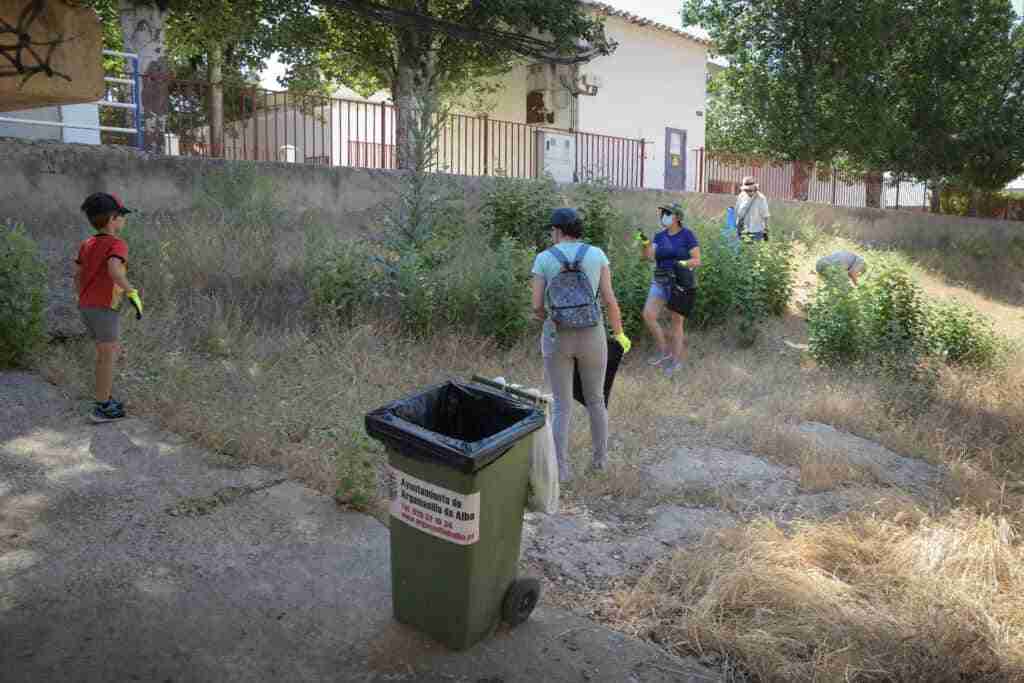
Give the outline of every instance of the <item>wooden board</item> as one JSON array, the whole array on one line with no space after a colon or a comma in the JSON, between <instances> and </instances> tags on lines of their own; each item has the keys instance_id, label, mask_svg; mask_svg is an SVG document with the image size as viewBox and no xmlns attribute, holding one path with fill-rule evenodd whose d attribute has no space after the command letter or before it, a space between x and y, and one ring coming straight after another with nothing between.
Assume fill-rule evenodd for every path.
<instances>
[{"instance_id":1,"label":"wooden board","mask_svg":"<svg viewBox=\"0 0 1024 683\"><path fill-rule=\"evenodd\" d=\"M39 15L31 20L25 13L26 8L35 4L33 0L0 0L0 112L23 110L46 106L97 102L104 94L102 55L102 29L99 18L92 9L71 6L64 0L45 0ZM11 60L18 60L25 69L39 71L27 77L13 73L17 68ZM31 50L19 45L18 32L27 33L32 44ZM57 43L52 49L47 43ZM51 73L44 72L47 66Z\"/></svg>"}]
</instances>

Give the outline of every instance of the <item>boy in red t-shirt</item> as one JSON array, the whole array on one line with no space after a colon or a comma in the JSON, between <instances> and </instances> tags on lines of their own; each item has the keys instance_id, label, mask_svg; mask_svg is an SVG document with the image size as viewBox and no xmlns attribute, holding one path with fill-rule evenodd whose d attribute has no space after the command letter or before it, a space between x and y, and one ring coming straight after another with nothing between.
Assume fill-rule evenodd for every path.
<instances>
[{"instance_id":1,"label":"boy in red t-shirt","mask_svg":"<svg viewBox=\"0 0 1024 683\"><path fill-rule=\"evenodd\" d=\"M142 301L126 276L128 245L117 236L125 224L125 216L131 213L115 195L104 193L95 193L86 198L81 207L97 234L81 243L76 260L75 286L79 296L79 308L82 319L90 335L96 341L95 405L90 417L95 422L106 422L125 417L123 405L112 398L113 371L119 348L119 308L123 297L127 298L136 309L137 318L142 319Z\"/></svg>"}]
</instances>

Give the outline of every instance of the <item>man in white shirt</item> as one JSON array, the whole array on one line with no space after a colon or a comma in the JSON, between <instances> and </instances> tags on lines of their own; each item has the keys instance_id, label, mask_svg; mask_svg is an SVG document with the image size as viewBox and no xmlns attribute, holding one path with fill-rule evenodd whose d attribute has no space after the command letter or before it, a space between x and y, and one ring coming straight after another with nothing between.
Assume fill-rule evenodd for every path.
<instances>
[{"instance_id":1,"label":"man in white shirt","mask_svg":"<svg viewBox=\"0 0 1024 683\"><path fill-rule=\"evenodd\" d=\"M740 237L755 241L768 241L768 225L770 214L767 198L760 192L755 178L748 176L743 179L740 193L737 198L735 210L737 223L737 230Z\"/></svg>"}]
</instances>

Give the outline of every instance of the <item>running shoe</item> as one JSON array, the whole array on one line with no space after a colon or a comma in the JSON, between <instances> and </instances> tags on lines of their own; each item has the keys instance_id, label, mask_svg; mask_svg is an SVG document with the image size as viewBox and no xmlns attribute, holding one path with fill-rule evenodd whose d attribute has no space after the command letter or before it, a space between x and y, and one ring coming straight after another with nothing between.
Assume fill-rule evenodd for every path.
<instances>
[{"instance_id":1,"label":"running shoe","mask_svg":"<svg viewBox=\"0 0 1024 683\"><path fill-rule=\"evenodd\" d=\"M683 366L683 362L676 360L672 360L669 364L664 367L664 372L667 377L672 377L676 372L680 371Z\"/></svg>"},{"instance_id":2,"label":"running shoe","mask_svg":"<svg viewBox=\"0 0 1024 683\"><path fill-rule=\"evenodd\" d=\"M97 402L90 416L91 421L95 423L102 423L114 421L125 417L125 413L122 407L111 400L101 403Z\"/></svg>"},{"instance_id":3,"label":"running shoe","mask_svg":"<svg viewBox=\"0 0 1024 683\"><path fill-rule=\"evenodd\" d=\"M648 357L647 362L649 365L657 367L663 365L667 361L671 360L671 355L662 353L659 352Z\"/></svg>"}]
</instances>

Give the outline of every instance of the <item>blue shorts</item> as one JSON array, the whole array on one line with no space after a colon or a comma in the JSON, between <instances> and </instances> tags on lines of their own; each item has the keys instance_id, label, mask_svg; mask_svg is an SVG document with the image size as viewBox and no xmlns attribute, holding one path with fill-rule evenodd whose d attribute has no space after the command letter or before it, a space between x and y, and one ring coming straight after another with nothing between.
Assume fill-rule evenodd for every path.
<instances>
[{"instance_id":1,"label":"blue shorts","mask_svg":"<svg viewBox=\"0 0 1024 683\"><path fill-rule=\"evenodd\" d=\"M670 299L670 284L662 285L655 281L652 281L648 294L648 299L656 298L666 302Z\"/></svg>"}]
</instances>

